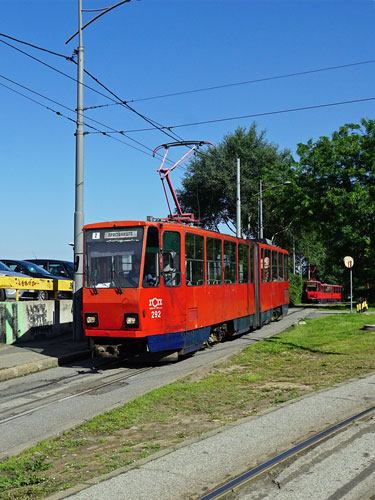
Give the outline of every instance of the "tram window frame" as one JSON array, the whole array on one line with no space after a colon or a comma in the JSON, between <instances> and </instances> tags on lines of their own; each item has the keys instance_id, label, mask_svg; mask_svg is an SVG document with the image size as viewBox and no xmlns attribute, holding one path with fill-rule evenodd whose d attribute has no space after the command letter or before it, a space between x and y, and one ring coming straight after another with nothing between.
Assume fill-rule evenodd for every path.
<instances>
[{"instance_id":1,"label":"tram window frame","mask_svg":"<svg viewBox=\"0 0 375 500\"><path fill-rule=\"evenodd\" d=\"M254 283L254 262L255 254L254 245L251 244L250 247L250 283Z\"/></svg>"},{"instance_id":2,"label":"tram window frame","mask_svg":"<svg viewBox=\"0 0 375 500\"><path fill-rule=\"evenodd\" d=\"M142 284L144 288L154 287L158 287L160 284L160 254L159 233L159 229L154 226L149 226L147 229L146 241L144 258L143 260L144 264Z\"/></svg>"},{"instance_id":3,"label":"tram window frame","mask_svg":"<svg viewBox=\"0 0 375 500\"><path fill-rule=\"evenodd\" d=\"M222 254L223 256L222 240L218 238L206 237L206 269L207 285L221 285L223 281L223 277ZM210 247L212 243L212 249ZM213 274L213 280L211 277Z\"/></svg>"},{"instance_id":4,"label":"tram window frame","mask_svg":"<svg viewBox=\"0 0 375 500\"><path fill-rule=\"evenodd\" d=\"M250 271L249 266L250 268L249 251L249 245L240 243L238 245L238 283L241 284L249 283Z\"/></svg>"},{"instance_id":5,"label":"tram window frame","mask_svg":"<svg viewBox=\"0 0 375 500\"><path fill-rule=\"evenodd\" d=\"M201 235L187 232L185 235L185 282L187 286L203 286L205 283L205 252L204 237Z\"/></svg>"},{"instance_id":6,"label":"tram window frame","mask_svg":"<svg viewBox=\"0 0 375 500\"><path fill-rule=\"evenodd\" d=\"M229 240L224 240L223 252L224 264L224 284L237 284L237 243Z\"/></svg>"},{"instance_id":7,"label":"tram window frame","mask_svg":"<svg viewBox=\"0 0 375 500\"><path fill-rule=\"evenodd\" d=\"M162 234L162 270L161 274L163 277L163 283L165 287L176 287L181 286L182 281L181 264L181 236L180 232L176 231L165 230ZM168 242L167 239L170 235L178 239L174 242Z\"/></svg>"},{"instance_id":8,"label":"tram window frame","mask_svg":"<svg viewBox=\"0 0 375 500\"><path fill-rule=\"evenodd\" d=\"M273 282L278 281L278 252L274 250L272 250L271 253L272 273L271 279Z\"/></svg>"},{"instance_id":9,"label":"tram window frame","mask_svg":"<svg viewBox=\"0 0 375 500\"><path fill-rule=\"evenodd\" d=\"M282 252L278 252L278 281L284 281L284 272L283 259L284 255Z\"/></svg>"},{"instance_id":10,"label":"tram window frame","mask_svg":"<svg viewBox=\"0 0 375 500\"><path fill-rule=\"evenodd\" d=\"M263 258L262 259L262 282L266 283L271 282L271 250L267 248L263 248L262 251Z\"/></svg>"}]
</instances>

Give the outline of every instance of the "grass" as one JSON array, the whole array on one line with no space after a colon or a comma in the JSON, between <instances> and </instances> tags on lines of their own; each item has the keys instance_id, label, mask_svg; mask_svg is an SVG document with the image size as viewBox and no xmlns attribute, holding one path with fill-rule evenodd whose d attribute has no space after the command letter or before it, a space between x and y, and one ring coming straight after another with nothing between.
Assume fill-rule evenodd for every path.
<instances>
[{"instance_id":1,"label":"grass","mask_svg":"<svg viewBox=\"0 0 375 500\"><path fill-rule=\"evenodd\" d=\"M198 438L202 433L222 426L230 422L319 389L357 377L361 377L375 370L375 333L361 330L365 323L375 323L375 315L338 314L327 317L310 320L279 335L254 344L230 361L217 366L203 376L192 376L144 395L123 406L96 417L84 424L64 433L58 438L45 441L27 451L0 463L0 500L39 499L89 479L131 464L156 452L178 444L189 438Z\"/></svg>"}]
</instances>

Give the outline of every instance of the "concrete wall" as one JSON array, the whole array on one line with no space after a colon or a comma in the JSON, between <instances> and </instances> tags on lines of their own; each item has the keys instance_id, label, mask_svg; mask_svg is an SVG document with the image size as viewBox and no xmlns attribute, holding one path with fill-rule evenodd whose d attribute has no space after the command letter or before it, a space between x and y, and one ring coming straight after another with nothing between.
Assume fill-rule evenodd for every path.
<instances>
[{"instance_id":1,"label":"concrete wall","mask_svg":"<svg viewBox=\"0 0 375 500\"><path fill-rule=\"evenodd\" d=\"M11 344L17 341L29 341L38 338L44 338L57 336L72 331L72 300L49 300L47 301L30 301L8 302L0 302L0 344Z\"/></svg>"}]
</instances>

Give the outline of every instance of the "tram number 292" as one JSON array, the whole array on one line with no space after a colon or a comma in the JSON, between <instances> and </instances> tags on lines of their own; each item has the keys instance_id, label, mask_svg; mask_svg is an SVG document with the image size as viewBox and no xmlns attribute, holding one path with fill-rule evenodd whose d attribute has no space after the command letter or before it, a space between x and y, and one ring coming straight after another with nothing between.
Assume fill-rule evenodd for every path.
<instances>
[{"instance_id":1,"label":"tram number 292","mask_svg":"<svg viewBox=\"0 0 375 500\"><path fill-rule=\"evenodd\" d=\"M162 311L160 310L154 310L156 311L151 311L151 318L153 319L157 318L161 318L161 315Z\"/></svg>"}]
</instances>

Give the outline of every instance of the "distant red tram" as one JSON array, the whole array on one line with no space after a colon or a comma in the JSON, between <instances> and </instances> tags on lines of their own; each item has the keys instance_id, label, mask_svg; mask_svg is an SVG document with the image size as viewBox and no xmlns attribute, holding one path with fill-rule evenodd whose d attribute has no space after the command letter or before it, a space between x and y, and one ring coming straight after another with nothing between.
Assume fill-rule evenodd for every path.
<instances>
[{"instance_id":1,"label":"distant red tram","mask_svg":"<svg viewBox=\"0 0 375 500\"><path fill-rule=\"evenodd\" d=\"M86 225L84 229L85 251L84 260L83 317L85 334L94 348L114 354L141 352L177 352L182 355L199 350L205 343L218 341L226 337L260 327L274 317L279 317L287 312L289 300L288 253L280 248L258 241L250 241L202 229L198 227L171 221L119 221Z\"/></svg>"},{"instance_id":2,"label":"distant red tram","mask_svg":"<svg viewBox=\"0 0 375 500\"><path fill-rule=\"evenodd\" d=\"M310 280L305 283L305 294L304 292L306 302L314 302L318 303L327 302L338 302L342 300L343 291L343 287L338 285L322 284L321 282L314 280Z\"/></svg>"}]
</instances>

